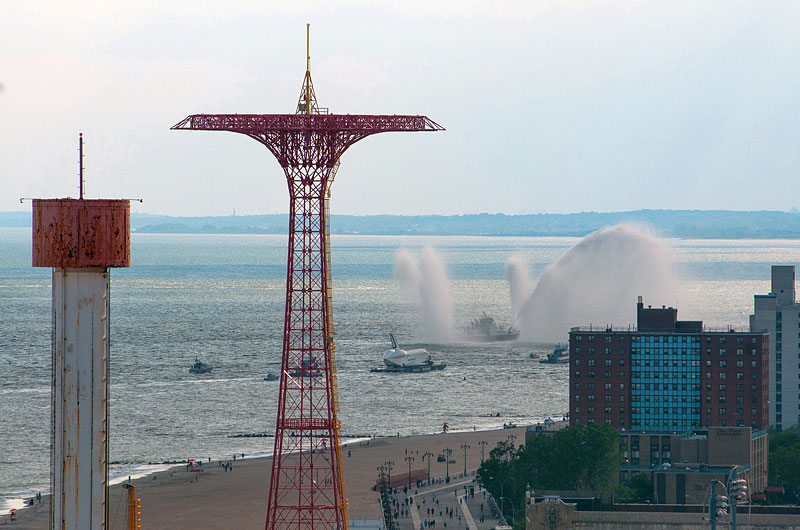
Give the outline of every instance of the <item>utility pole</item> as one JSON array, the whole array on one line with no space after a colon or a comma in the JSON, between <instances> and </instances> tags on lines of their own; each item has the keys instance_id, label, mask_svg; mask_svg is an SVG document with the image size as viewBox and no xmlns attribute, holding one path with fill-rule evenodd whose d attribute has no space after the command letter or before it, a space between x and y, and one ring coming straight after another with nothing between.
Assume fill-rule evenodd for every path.
<instances>
[{"instance_id":1,"label":"utility pole","mask_svg":"<svg viewBox=\"0 0 800 530\"><path fill-rule=\"evenodd\" d=\"M415 460L415 458L409 455L405 457L405 459L408 463L408 485L409 491L411 488L411 462Z\"/></svg>"},{"instance_id":2,"label":"utility pole","mask_svg":"<svg viewBox=\"0 0 800 530\"><path fill-rule=\"evenodd\" d=\"M467 470L467 451L470 447L471 446L465 443L460 446L464 451L464 475L466 478Z\"/></svg>"},{"instance_id":3,"label":"utility pole","mask_svg":"<svg viewBox=\"0 0 800 530\"><path fill-rule=\"evenodd\" d=\"M427 450L422 456L423 460L427 459L428 469L428 484L430 485L431 481L430 472L430 467L431 463L429 458L435 455Z\"/></svg>"},{"instance_id":4,"label":"utility pole","mask_svg":"<svg viewBox=\"0 0 800 530\"><path fill-rule=\"evenodd\" d=\"M388 472L388 480L389 488L392 489L391 478L391 471L393 467L396 464L392 461L388 461L383 464L385 465Z\"/></svg>"},{"instance_id":5,"label":"utility pole","mask_svg":"<svg viewBox=\"0 0 800 530\"><path fill-rule=\"evenodd\" d=\"M484 450L486 445L488 445L488 442L485 440L481 440L477 443L481 446L481 463L485 462L484 461Z\"/></svg>"}]
</instances>

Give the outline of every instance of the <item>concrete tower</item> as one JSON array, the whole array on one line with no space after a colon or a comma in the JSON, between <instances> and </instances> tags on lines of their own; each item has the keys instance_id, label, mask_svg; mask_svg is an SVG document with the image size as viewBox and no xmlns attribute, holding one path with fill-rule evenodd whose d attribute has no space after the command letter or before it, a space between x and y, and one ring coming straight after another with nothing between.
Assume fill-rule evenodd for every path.
<instances>
[{"instance_id":1,"label":"concrete tower","mask_svg":"<svg viewBox=\"0 0 800 530\"><path fill-rule=\"evenodd\" d=\"M109 268L130 266L129 200L86 200L78 199L33 199L33 267L52 267L52 433L51 476L52 505L50 529L69 530L100 530L108 527L108 421L109 347Z\"/></svg>"}]
</instances>

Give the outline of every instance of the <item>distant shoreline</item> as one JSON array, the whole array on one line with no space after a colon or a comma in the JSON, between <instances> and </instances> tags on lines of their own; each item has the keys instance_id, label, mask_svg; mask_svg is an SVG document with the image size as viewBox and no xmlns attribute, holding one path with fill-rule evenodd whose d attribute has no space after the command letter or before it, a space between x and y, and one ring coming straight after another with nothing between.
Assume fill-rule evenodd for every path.
<instances>
[{"instance_id":1,"label":"distant shoreline","mask_svg":"<svg viewBox=\"0 0 800 530\"><path fill-rule=\"evenodd\" d=\"M763 211L638 210L626 212L512 215L498 214L434 215L407 216L397 215L331 215L331 234L341 235L426 236L529 237L582 237L602 228L618 224L629 224L648 227L661 237L688 239L780 239L789 240L800 239L800 214L795 212ZM150 234L265 235L285 235L288 230L288 214L274 214L235 216L181 217L134 213L130 216L133 233ZM28 212L0 212L0 227L30 228L32 215Z\"/></svg>"}]
</instances>

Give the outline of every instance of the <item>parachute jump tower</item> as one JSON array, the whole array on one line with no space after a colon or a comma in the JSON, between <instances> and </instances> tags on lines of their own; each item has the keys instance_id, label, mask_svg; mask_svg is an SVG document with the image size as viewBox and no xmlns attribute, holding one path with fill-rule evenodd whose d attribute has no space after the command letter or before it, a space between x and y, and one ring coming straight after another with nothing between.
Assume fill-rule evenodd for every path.
<instances>
[{"instance_id":1,"label":"parachute jump tower","mask_svg":"<svg viewBox=\"0 0 800 530\"><path fill-rule=\"evenodd\" d=\"M403 115L338 115L318 106L311 78L307 28L307 67L296 111L292 114L198 114L189 116L171 129L225 131L243 134L261 143L276 157L286 176L290 196L288 254L285 315L274 452L265 526L266 530L346 530L347 512L340 449L340 428L335 361L335 332L332 315L332 286L330 272L329 211L330 189L343 153L356 142L370 135L385 132L437 131L444 129L425 116Z\"/></svg>"}]
</instances>

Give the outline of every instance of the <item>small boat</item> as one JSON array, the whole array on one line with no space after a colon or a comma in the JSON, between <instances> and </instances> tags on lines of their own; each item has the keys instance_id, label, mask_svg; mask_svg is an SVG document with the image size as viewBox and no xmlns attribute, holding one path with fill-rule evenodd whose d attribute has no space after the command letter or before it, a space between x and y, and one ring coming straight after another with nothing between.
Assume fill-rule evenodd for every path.
<instances>
[{"instance_id":1,"label":"small boat","mask_svg":"<svg viewBox=\"0 0 800 530\"><path fill-rule=\"evenodd\" d=\"M552 353L548 354L546 358L539 361L540 363L547 364L568 364L570 360L569 351L566 345L558 344Z\"/></svg>"},{"instance_id":2,"label":"small boat","mask_svg":"<svg viewBox=\"0 0 800 530\"><path fill-rule=\"evenodd\" d=\"M264 377L264 381L272 382L274 381L278 381L279 379L279 377L271 372L270 372Z\"/></svg>"},{"instance_id":3,"label":"small boat","mask_svg":"<svg viewBox=\"0 0 800 530\"><path fill-rule=\"evenodd\" d=\"M484 312L481 317L472 321L469 326L465 327L463 331L462 338L468 341L490 342L503 341L510 341L517 340L520 334L519 330L511 326L505 327L496 323L495 320Z\"/></svg>"},{"instance_id":4,"label":"small boat","mask_svg":"<svg viewBox=\"0 0 800 530\"><path fill-rule=\"evenodd\" d=\"M530 353L529 358L534 359L539 359L542 357L538 354L534 353Z\"/></svg>"},{"instance_id":5,"label":"small boat","mask_svg":"<svg viewBox=\"0 0 800 530\"><path fill-rule=\"evenodd\" d=\"M201 374L210 372L213 368L211 366L200 361L196 357L194 364L189 368L189 372L195 374Z\"/></svg>"}]
</instances>

